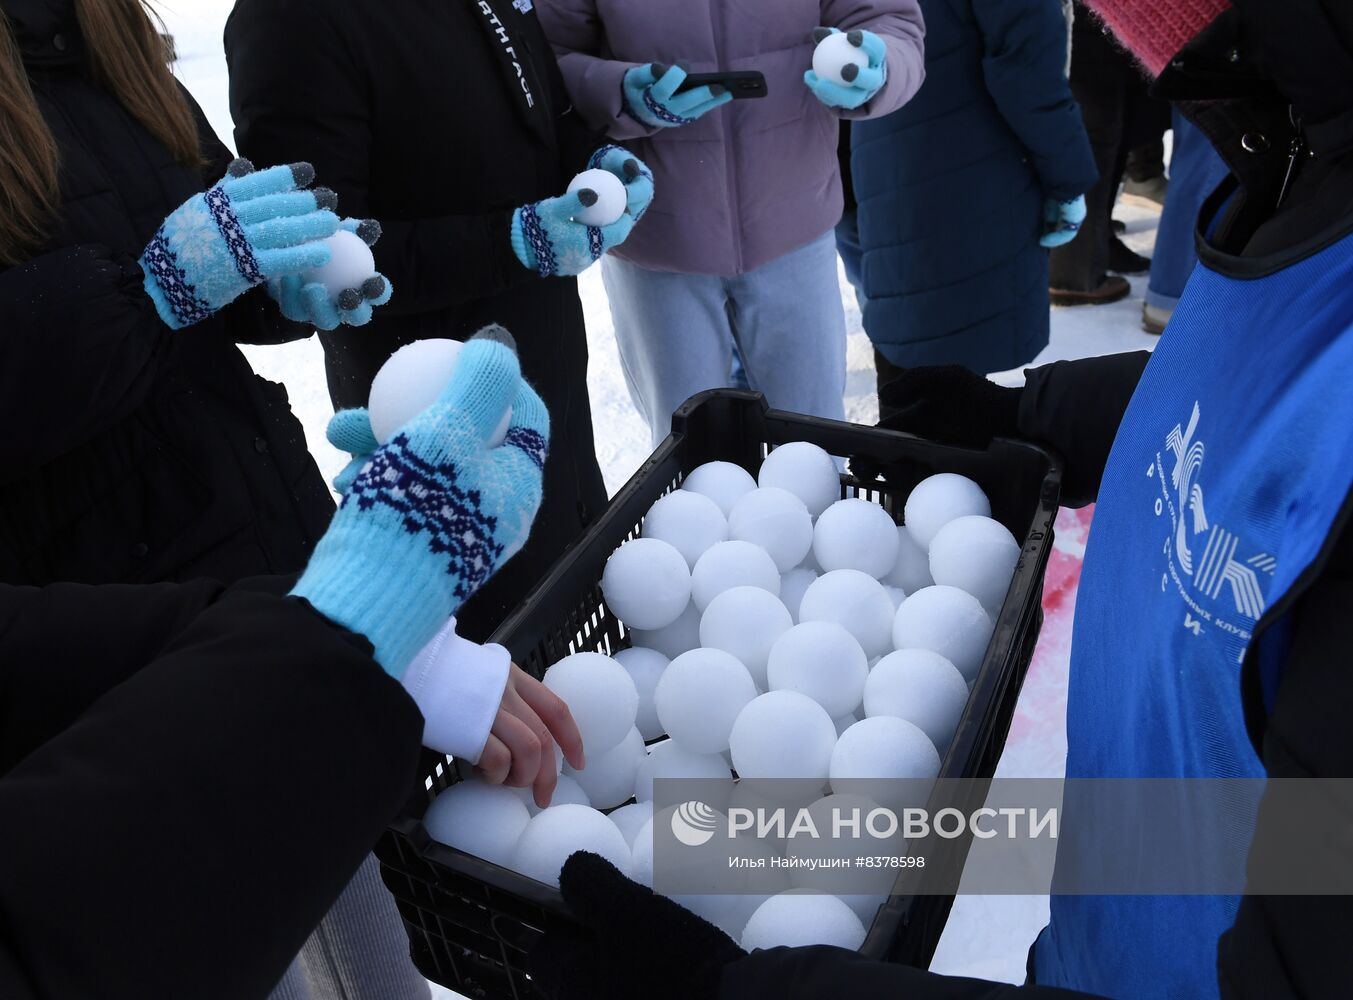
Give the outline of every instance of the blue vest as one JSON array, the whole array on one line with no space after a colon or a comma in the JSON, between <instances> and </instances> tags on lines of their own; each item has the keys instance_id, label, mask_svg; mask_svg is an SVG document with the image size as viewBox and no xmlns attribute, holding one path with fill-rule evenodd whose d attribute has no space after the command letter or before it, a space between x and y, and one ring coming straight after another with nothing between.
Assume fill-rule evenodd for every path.
<instances>
[{"instance_id":1,"label":"blue vest","mask_svg":"<svg viewBox=\"0 0 1353 1000\"><path fill-rule=\"evenodd\" d=\"M1263 777L1264 771L1245 730L1239 673L1257 621L1280 600L1319 553L1353 484L1353 239L1352 235L1297 264L1265 277L1238 279L1198 266L1126 412L1103 479L1079 590L1070 664L1067 777ZM1121 998L1204 998L1217 996L1217 939L1232 924L1239 901L1236 897L1052 897L1050 924L1036 945L1037 982ZM1282 620L1266 630L1258 654L1267 707L1271 709L1288 645Z\"/></svg>"}]
</instances>

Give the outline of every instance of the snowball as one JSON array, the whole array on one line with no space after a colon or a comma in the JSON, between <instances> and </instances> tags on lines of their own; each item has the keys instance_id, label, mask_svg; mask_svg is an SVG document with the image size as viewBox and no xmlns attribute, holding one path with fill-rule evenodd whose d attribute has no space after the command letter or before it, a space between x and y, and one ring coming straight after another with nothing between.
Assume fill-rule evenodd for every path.
<instances>
[{"instance_id":1,"label":"snowball","mask_svg":"<svg viewBox=\"0 0 1353 1000\"><path fill-rule=\"evenodd\" d=\"M653 803L649 801L631 803L609 813L608 817L622 833L633 850L639 833L646 824L651 823L653 816Z\"/></svg>"},{"instance_id":2,"label":"snowball","mask_svg":"<svg viewBox=\"0 0 1353 1000\"><path fill-rule=\"evenodd\" d=\"M801 566L790 571L782 576L780 588L780 598L796 623L799 621L799 608L804 594L812 583L818 578L818 574L815 570Z\"/></svg>"},{"instance_id":3,"label":"snowball","mask_svg":"<svg viewBox=\"0 0 1353 1000\"><path fill-rule=\"evenodd\" d=\"M795 691L809 697L822 706L832 719L852 713L860 706L869 671L867 659L857 640L841 625L828 621L811 621L795 626L783 634L770 650L767 673L770 689Z\"/></svg>"},{"instance_id":4,"label":"snowball","mask_svg":"<svg viewBox=\"0 0 1353 1000\"><path fill-rule=\"evenodd\" d=\"M718 754L700 754L685 749L670 739L650 747L646 757L641 761L636 775L635 796L639 802L653 801L654 793L653 783L655 779L730 779L732 775L726 761Z\"/></svg>"},{"instance_id":5,"label":"snowball","mask_svg":"<svg viewBox=\"0 0 1353 1000\"><path fill-rule=\"evenodd\" d=\"M729 462L715 461L699 466L686 477L682 484L683 489L704 495L715 501L726 517L730 514L735 503L742 495L756 488L756 480L744 469Z\"/></svg>"},{"instance_id":6,"label":"snowball","mask_svg":"<svg viewBox=\"0 0 1353 1000\"><path fill-rule=\"evenodd\" d=\"M966 682L956 667L941 655L930 650L906 649L887 655L870 672L864 691L864 707L867 717L888 716L900 718L912 723L924 731L942 755L952 740L969 694Z\"/></svg>"},{"instance_id":7,"label":"snowball","mask_svg":"<svg viewBox=\"0 0 1353 1000\"><path fill-rule=\"evenodd\" d=\"M634 682L639 698L636 726L644 740L654 740L665 734L658 719L654 702L654 694L658 682L670 659L656 650L636 646L616 652L614 658L626 671Z\"/></svg>"},{"instance_id":8,"label":"snowball","mask_svg":"<svg viewBox=\"0 0 1353 1000\"><path fill-rule=\"evenodd\" d=\"M934 780L938 775L941 761L935 746L920 728L902 719L885 716L864 719L848 729L838 740L830 761L830 777L835 791L841 782L858 779L903 780Z\"/></svg>"},{"instance_id":9,"label":"snowball","mask_svg":"<svg viewBox=\"0 0 1353 1000\"><path fill-rule=\"evenodd\" d=\"M895 611L891 600L882 585L874 578L858 570L846 569L827 573L810 585L800 603L799 622L820 621L834 621L846 628L860 644L869 659L890 651Z\"/></svg>"},{"instance_id":10,"label":"snowball","mask_svg":"<svg viewBox=\"0 0 1353 1000\"><path fill-rule=\"evenodd\" d=\"M836 729L838 737L847 729L861 719L852 713L833 719L833 724Z\"/></svg>"},{"instance_id":11,"label":"snowball","mask_svg":"<svg viewBox=\"0 0 1353 1000\"><path fill-rule=\"evenodd\" d=\"M703 612L716 595L737 586L756 586L778 596L780 581L779 572L773 559L762 549L746 541L727 541L714 545L702 555L691 574L691 595L697 608Z\"/></svg>"},{"instance_id":12,"label":"snowball","mask_svg":"<svg viewBox=\"0 0 1353 1000\"><path fill-rule=\"evenodd\" d=\"M937 532L930 545L929 562L933 578L937 584L957 587L975 596L993 618L998 614L1008 589L1021 553L1021 546L1005 526L988 517L970 515L953 519Z\"/></svg>"},{"instance_id":13,"label":"snowball","mask_svg":"<svg viewBox=\"0 0 1353 1000\"><path fill-rule=\"evenodd\" d=\"M739 714L730 734L730 745L735 768L741 778L794 778L823 781L828 777L831 756L837 737L831 717L819 704L805 695L790 691L773 691L753 699Z\"/></svg>"},{"instance_id":14,"label":"snowball","mask_svg":"<svg viewBox=\"0 0 1353 1000\"><path fill-rule=\"evenodd\" d=\"M553 806L530 819L517 844L512 867L523 875L552 886L558 886L561 869L571 855L580 851L588 851L599 855L613 864L623 873L628 874L631 866L631 852L625 839L618 829L605 815L590 807L572 804Z\"/></svg>"},{"instance_id":15,"label":"snowball","mask_svg":"<svg viewBox=\"0 0 1353 1000\"><path fill-rule=\"evenodd\" d=\"M590 798L586 792L573 777L561 773L557 778L556 786L550 800L550 806L572 804L588 806L592 805ZM533 799L531 811L533 815L541 810L535 807ZM533 794L531 788L524 789L529 798Z\"/></svg>"},{"instance_id":16,"label":"snowball","mask_svg":"<svg viewBox=\"0 0 1353 1000\"><path fill-rule=\"evenodd\" d=\"M897 611L892 632L895 649L929 649L950 660L968 682L973 680L979 670L994 629L994 623L975 597L954 587L936 585L911 594Z\"/></svg>"},{"instance_id":17,"label":"snowball","mask_svg":"<svg viewBox=\"0 0 1353 1000\"><path fill-rule=\"evenodd\" d=\"M888 513L880 505L862 499L853 498L838 501L821 514L814 529L813 551L818 563L827 571L846 569L859 570L876 579L888 573L895 565L897 549L897 527Z\"/></svg>"},{"instance_id":18,"label":"snowball","mask_svg":"<svg viewBox=\"0 0 1353 1000\"><path fill-rule=\"evenodd\" d=\"M566 765L565 774L573 778L585 793L591 805L599 809L614 808L632 797L638 766L646 753L643 738L637 728L632 728L619 744L607 751L587 757L585 769L579 771Z\"/></svg>"},{"instance_id":19,"label":"snowball","mask_svg":"<svg viewBox=\"0 0 1353 1000\"><path fill-rule=\"evenodd\" d=\"M627 210L628 196L624 183L615 175L609 171L597 168L583 171L574 177L567 188L567 193L573 193L584 188L592 190L598 197L593 205L584 207L573 215L574 221L586 226L604 227L617 222Z\"/></svg>"},{"instance_id":20,"label":"snowball","mask_svg":"<svg viewBox=\"0 0 1353 1000\"><path fill-rule=\"evenodd\" d=\"M654 630L669 625L681 615L691 596L691 573L685 559L677 549L666 542L651 538L638 538L622 544L607 560L600 585L607 605L618 618L632 629Z\"/></svg>"},{"instance_id":21,"label":"snowball","mask_svg":"<svg viewBox=\"0 0 1353 1000\"><path fill-rule=\"evenodd\" d=\"M330 258L326 264L302 272L301 279L303 284L319 283L323 285L331 301L336 302L343 290L360 289L364 282L376 275L374 256L368 244L354 233L346 230L340 230L332 236L321 241L330 249Z\"/></svg>"},{"instance_id":22,"label":"snowball","mask_svg":"<svg viewBox=\"0 0 1353 1000\"><path fill-rule=\"evenodd\" d=\"M741 938L741 947L749 952L759 949L829 945L855 951L864 943L866 931L859 918L844 902L834 896L790 891L773 897L761 905L748 921Z\"/></svg>"},{"instance_id":23,"label":"snowball","mask_svg":"<svg viewBox=\"0 0 1353 1000\"><path fill-rule=\"evenodd\" d=\"M728 538L728 521L716 503L706 496L685 490L676 490L659 499L650 509L643 523L643 536L667 542L678 550L692 569L699 558L709 547Z\"/></svg>"},{"instance_id":24,"label":"snowball","mask_svg":"<svg viewBox=\"0 0 1353 1000\"><path fill-rule=\"evenodd\" d=\"M812 60L813 70L821 80L848 87L855 78L854 73L849 81L842 71L850 64L861 70L869 65L869 58L861 48L850 43L847 33L838 31L829 35L816 45Z\"/></svg>"},{"instance_id":25,"label":"snowball","mask_svg":"<svg viewBox=\"0 0 1353 1000\"><path fill-rule=\"evenodd\" d=\"M692 601L673 623L656 630L646 630L632 629L629 633L631 642L635 645L654 650L671 659L699 646L699 628L701 612Z\"/></svg>"},{"instance_id":26,"label":"snowball","mask_svg":"<svg viewBox=\"0 0 1353 1000\"><path fill-rule=\"evenodd\" d=\"M710 602L701 619L700 638L702 647L722 650L732 655L746 667L758 689L765 690L767 683L767 664L773 645L794 626L792 617L778 597L760 588L743 586L724 591Z\"/></svg>"},{"instance_id":27,"label":"snowball","mask_svg":"<svg viewBox=\"0 0 1353 1000\"><path fill-rule=\"evenodd\" d=\"M631 845L631 870L630 877L636 882L652 889L654 878L654 835L655 817L649 817L636 833ZM652 803L648 801L647 805L652 809Z\"/></svg>"},{"instance_id":28,"label":"snowball","mask_svg":"<svg viewBox=\"0 0 1353 1000\"><path fill-rule=\"evenodd\" d=\"M928 550L934 537L942 527L950 521L966 515L990 516L991 510L989 501L979 486L969 478L957 474L943 473L925 479L913 489L906 502L904 510L905 525L915 542L923 549Z\"/></svg>"},{"instance_id":29,"label":"snowball","mask_svg":"<svg viewBox=\"0 0 1353 1000\"><path fill-rule=\"evenodd\" d=\"M530 818L529 810L513 791L501 786L490 785L474 780L464 780L450 787L437 796L428 808L423 818L423 824L433 840L500 865L509 866L518 840Z\"/></svg>"},{"instance_id":30,"label":"snowball","mask_svg":"<svg viewBox=\"0 0 1353 1000\"><path fill-rule=\"evenodd\" d=\"M779 573L787 572L801 562L813 544L814 530L809 510L795 494L783 489L768 487L757 489L742 496L735 505L729 517L729 535L731 539L750 542L764 549L774 561Z\"/></svg>"},{"instance_id":31,"label":"snowball","mask_svg":"<svg viewBox=\"0 0 1353 1000\"><path fill-rule=\"evenodd\" d=\"M907 597L907 592L901 588L890 586L885 586L885 590L895 610L900 607Z\"/></svg>"},{"instance_id":32,"label":"snowball","mask_svg":"<svg viewBox=\"0 0 1353 1000\"><path fill-rule=\"evenodd\" d=\"M818 799L804 810L818 836L799 835L789 838L781 852L796 858L818 862L818 867L797 867L790 870L791 884L796 888L834 894L854 910L857 905L867 912L856 914L872 923L873 913L867 909L871 902L875 910L895 881L896 872L882 869L847 869L831 866L832 862L856 858L862 854L876 853L881 844L870 832L870 816L881 810L878 803L864 795L834 793ZM846 892L866 894L857 899L846 896Z\"/></svg>"},{"instance_id":33,"label":"snowball","mask_svg":"<svg viewBox=\"0 0 1353 1000\"><path fill-rule=\"evenodd\" d=\"M429 339L412 342L397 350L382 366L373 379L368 400L368 410L373 434L378 442L385 444L400 429L438 400L450 381L463 344L458 341L443 339ZM510 406L487 443L489 447L496 447L503 442L510 424L512 412Z\"/></svg>"},{"instance_id":34,"label":"snowball","mask_svg":"<svg viewBox=\"0 0 1353 1000\"><path fill-rule=\"evenodd\" d=\"M764 461L758 475L758 483L762 488L775 487L787 490L799 498L806 506L811 516L815 518L841 497L840 476L834 459L822 448L807 442L793 442L776 447Z\"/></svg>"},{"instance_id":35,"label":"snowball","mask_svg":"<svg viewBox=\"0 0 1353 1000\"><path fill-rule=\"evenodd\" d=\"M699 754L716 754L729 747L729 733L742 708L757 695L756 685L746 667L730 654L721 650L703 648L690 651L672 661L663 675L654 694L659 718L670 737L686 749Z\"/></svg>"},{"instance_id":36,"label":"snowball","mask_svg":"<svg viewBox=\"0 0 1353 1000\"><path fill-rule=\"evenodd\" d=\"M905 526L897 526L898 544L897 556L893 568L881 579L886 586L898 588L909 594L934 584L926 551L915 540Z\"/></svg>"},{"instance_id":37,"label":"snowball","mask_svg":"<svg viewBox=\"0 0 1353 1000\"><path fill-rule=\"evenodd\" d=\"M639 699L635 683L619 663L599 653L585 652L567 656L546 670L543 684L567 704L581 735L586 756L601 753L617 745L634 725L637 716Z\"/></svg>"},{"instance_id":38,"label":"snowball","mask_svg":"<svg viewBox=\"0 0 1353 1000\"><path fill-rule=\"evenodd\" d=\"M549 806L568 804L591 806L588 796L572 777L559 773L556 786L549 802ZM534 798L534 791L532 787L510 788L510 791L526 805L529 814L533 816L542 811L536 804Z\"/></svg>"}]
</instances>

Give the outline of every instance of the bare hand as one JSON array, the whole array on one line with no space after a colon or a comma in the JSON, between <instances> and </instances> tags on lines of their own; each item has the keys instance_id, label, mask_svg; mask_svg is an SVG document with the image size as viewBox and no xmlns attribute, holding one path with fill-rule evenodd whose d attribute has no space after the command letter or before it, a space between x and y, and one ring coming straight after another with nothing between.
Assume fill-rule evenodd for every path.
<instances>
[{"instance_id":1,"label":"bare hand","mask_svg":"<svg viewBox=\"0 0 1353 1000\"><path fill-rule=\"evenodd\" d=\"M581 736L566 704L556 695L514 663L511 667L502 703L475 771L485 783L533 788L535 803L543 809L549 805L557 782L554 749L557 742L569 764L580 771L585 765Z\"/></svg>"}]
</instances>

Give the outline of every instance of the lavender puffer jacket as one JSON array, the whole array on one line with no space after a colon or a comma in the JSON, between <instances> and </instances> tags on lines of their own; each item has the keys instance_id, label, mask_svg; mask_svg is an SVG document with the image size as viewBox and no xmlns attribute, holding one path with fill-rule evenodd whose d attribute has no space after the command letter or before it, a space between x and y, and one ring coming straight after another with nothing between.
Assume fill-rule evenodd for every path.
<instances>
[{"instance_id":1,"label":"lavender puffer jacket","mask_svg":"<svg viewBox=\"0 0 1353 1000\"><path fill-rule=\"evenodd\" d=\"M657 195L648 214L616 254L641 266L664 271L731 276L748 272L822 235L840 220L843 204L837 156L839 118L873 118L893 112L912 98L924 79L923 20L916 0L683 0L661 3L650 0L536 0L536 11L555 50L574 105L588 123L623 141L654 170ZM688 126L654 131L622 111L622 79L632 66L654 62L687 64L691 73L756 69L766 75L769 97L728 103ZM813 60L812 29L818 25L875 31L888 45L888 79L881 91L858 111L844 112L823 106L802 81Z\"/></svg>"}]
</instances>

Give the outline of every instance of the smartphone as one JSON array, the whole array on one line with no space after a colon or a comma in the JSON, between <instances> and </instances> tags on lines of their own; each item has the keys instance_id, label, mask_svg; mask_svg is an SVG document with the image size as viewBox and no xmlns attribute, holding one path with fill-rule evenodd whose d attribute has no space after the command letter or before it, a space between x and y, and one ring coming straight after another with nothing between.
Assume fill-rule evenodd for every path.
<instances>
[{"instance_id":1,"label":"smartphone","mask_svg":"<svg viewBox=\"0 0 1353 1000\"><path fill-rule=\"evenodd\" d=\"M718 72L688 75L675 93L683 93L702 86L716 84L724 86L734 99L754 99L767 97L768 89L764 75L759 71L718 71Z\"/></svg>"}]
</instances>

